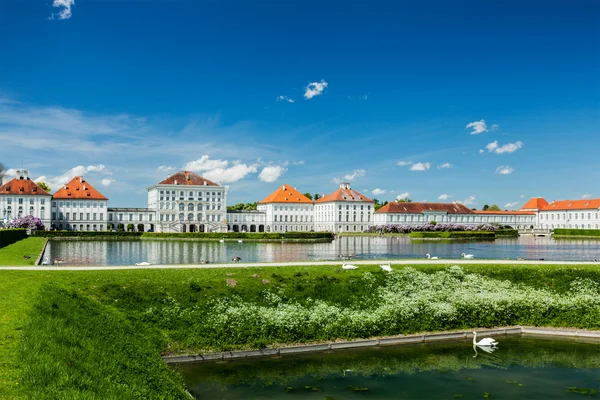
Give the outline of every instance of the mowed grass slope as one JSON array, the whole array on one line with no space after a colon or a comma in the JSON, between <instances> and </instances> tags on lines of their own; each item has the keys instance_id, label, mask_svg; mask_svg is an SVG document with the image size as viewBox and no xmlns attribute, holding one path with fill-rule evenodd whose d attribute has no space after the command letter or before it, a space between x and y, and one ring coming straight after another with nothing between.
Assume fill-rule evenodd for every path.
<instances>
[{"instance_id":1,"label":"mowed grass slope","mask_svg":"<svg viewBox=\"0 0 600 400\"><path fill-rule=\"evenodd\" d=\"M33 266L36 260L39 256L47 240L46 238L34 237L30 237L16 242L10 245L0 248L0 266Z\"/></svg>"},{"instance_id":2,"label":"mowed grass slope","mask_svg":"<svg viewBox=\"0 0 600 400\"><path fill-rule=\"evenodd\" d=\"M0 271L0 341L0 397L64 398L186 398L181 380L162 364L160 355L181 353L267 347L293 343L473 327L522 324L600 328L600 269L596 266L471 265L456 267L417 264L411 267L395 266L392 274L384 272L377 265L346 271L337 266L91 271Z\"/></svg>"}]
</instances>

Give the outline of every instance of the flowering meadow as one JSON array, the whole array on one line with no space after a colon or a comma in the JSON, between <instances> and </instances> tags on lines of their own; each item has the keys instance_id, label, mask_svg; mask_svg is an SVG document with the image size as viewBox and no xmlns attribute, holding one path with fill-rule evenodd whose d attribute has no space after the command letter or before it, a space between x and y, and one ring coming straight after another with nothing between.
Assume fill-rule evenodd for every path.
<instances>
[{"instance_id":1,"label":"flowering meadow","mask_svg":"<svg viewBox=\"0 0 600 400\"><path fill-rule=\"evenodd\" d=\"M352 339L464 328L525 325L565 326L596 329L600 328L600 283L588 278L575 279L571 282L567 291L563 293L492 278L475 273L466 273L460 266L453 266L430 274L410 267L400 268L392 273L376 272L363 272L357 275L355 284L362 286L362 295L350 300L350 304L343 305L330 300L315 298L294 298L287 295L285 290L265 287L256 301L249 301L232 291L231 295L209 298L201 305L186 307L173 297L166 298L163 304L146 308L141 315L142 320L182 333L179 327L185 325L184 346L211 349L225 349L263 347L277 343L290 343L340 339Z\"/></svg>"}]
</instances>

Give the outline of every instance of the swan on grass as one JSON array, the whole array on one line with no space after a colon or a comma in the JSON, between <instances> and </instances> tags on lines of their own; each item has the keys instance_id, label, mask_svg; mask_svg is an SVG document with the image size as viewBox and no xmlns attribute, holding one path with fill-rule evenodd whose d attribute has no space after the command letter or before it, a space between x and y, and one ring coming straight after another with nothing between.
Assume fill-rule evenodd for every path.
<instances>
[{"instance_id":1,"label":"swan on grass","mask_svg":"<svg viewBox=\"0 0 600 400\"><path fill-rule=\"evenodd\" d=\"M426 258L428 259L435 260L437 260L441 258L437 256L432 257L430 254L426 254Z\"/></svg>"},{"instance_id":2,"label":"swan on grass","mask_svg":"<svg viewBox=\"0 0 600 400\"><path fill-rule=\"evenodd\" d=\"M471 254L462 253L461 255L463 259L472 259L475 257L473 256L475 255Z\"/></svg>"},{"instance_id":3,"label":"swan on grass","mask_svg":"<svg viewBox=\"0 0 600 400\"><path fill-rule=\"evenodd\" d=\"M380 265L381 269L388 272L392 272L392 269L389 263L388 264L384 264Z\"/></svg>"},{"instance_id":4,"label":"swan on grass","mask_svg":"<svg viewBox=\"0 0 600 400\"><path fill-rule=\"evenodd\" d=\"M358 266L351 264L343 263L342 265L342 269L347 270L353 270L358 269Z\"/></svg>"},{"instance_id":5,"label":"swan on grass","mask_svg":"<svg viewBox=\"0 0 600 400\"><path fill-rule=\"evenodd\" d=\"M484 338L477 342L476 337L477 339L477 334L474 330L473 333L473 344L478 346L491 347L495 346L499 343L498 342L491 338Z\"/></svg>"},{"instance_id":6,"label":"swan on grass","mask_svg":"<svg viewBox=\"0 0 600 400\"><path fill-rule=\"evenodd\" d=\"M140 263L135 263L136 266L148 266L152 264L148 262L138 262Z\"/></svg>"}]
</instances>

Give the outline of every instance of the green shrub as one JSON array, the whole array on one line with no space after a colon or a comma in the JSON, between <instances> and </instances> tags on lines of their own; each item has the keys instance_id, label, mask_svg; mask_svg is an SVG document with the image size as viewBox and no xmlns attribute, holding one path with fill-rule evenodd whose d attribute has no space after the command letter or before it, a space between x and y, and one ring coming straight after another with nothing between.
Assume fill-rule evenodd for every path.
<instances>
[{"instance_id":1,"label":"green shrub","mask_svg":"<svg viewBox=\"0 0 600 400\"><path fill-rule=\"evenodd\" d=\"M89 238L98 237L121 237L125 238L132 237L138 237L142 236L142 232L128 232L120 231L116 232L100 231L35 231L32 235L39 237L80 237L84 238L89 237Z\"/></svg>"},{"instance_id":2,"label":"green shrub","mask_svg":"<svg viewBox=\"0 0 600 400\"><path fill-rule=\"evenodd\" d=\"M26 229L0 229L0 248L1 248L26 238L27 237L27 233ZM40 231L43 232L45 231Z\"/></svg>"},{"instance_id":3,"label":"green shrub","mask_svg":"<svg viewBox=\"0 0 600 400\"><path fill-rule=\"evenodd\" d=\"M500 229L496 231L495 230L496 237L517 237L520 235L519 234L518 230L514 229Z\"/></svg>"},{"instance_id":4,"label":"green shrub","mask_svg":"<svg viewBox=\"0 0 600 400\"><path fill-rule=\"evenodd\" d=\"M555 236L583 236L600 237L600 229L568 229L558 228L553 230Z\"/></svg>"}]
</instances>

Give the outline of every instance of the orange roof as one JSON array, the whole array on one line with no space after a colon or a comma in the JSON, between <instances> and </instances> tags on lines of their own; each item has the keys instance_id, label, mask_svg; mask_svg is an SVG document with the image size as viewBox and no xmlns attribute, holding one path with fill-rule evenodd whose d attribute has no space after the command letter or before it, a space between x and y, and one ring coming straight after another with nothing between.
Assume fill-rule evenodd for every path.
<instances>
[{"instance_id":1,"label":"orange roof","mask_svg":"<svg viewBox=\"0 0 600 400\"><path fill-rule=\"evenodd\" d=\"M535 211L492 211L474 210L472 211L476 214L485 214L490 215L488 214L508 215L535 215Z\"/></svg>"},{"instance_id":2,"label":"orange roof","mask_svg":"<svg viewBox=\"0 0 600 400\"><path fill-rule=\"evenodd\" d=\"M379 209L376 213L406 213L419 214L423 212L433 211L434 212L445 212L449 214L473 214L473 210L472 210L460 203L429 203L407 202L395 202L395 201L387 204Z\"/></svg>"},{"instance_id":3,"label":"orange roof","mask_svg":"<svg viewBox=\"0 0 600 400\"><path fill-rule=\"evenodd\" d=\"M54 199L66 199L109 200L98 191L80 176L77 176L52 195Z\"/></svg>"},{"instance_id":4,"label":"orange roof","mask_svg":"<svg viewBox=\"0 0 600 400\"><path fill-rule=\"evenodd\" d=\"M295 189L286 184L284 184L264 199L258 203L260 204L271 203L312 203L312 201L308 198Z\"/></svg>"},{"instance_id":5,"label":"orange roof","mask_svg":"<svg viewBox=\"0 0 600 400\"><path fill-rule=\"evenodd\" d=\"M547 205L548 205L548 203L544 198L538 197L534 197L529 200L520 210L537 210L542 208Z\"/></svg>"},{"instance_id":6,"label":"orange roof","mask_svg":"<svg viewBox=\"0 0 600 400\"><path fill-rule=\"evenodd\" d=\"M9 195L50 195L45 191L33 181L28 178L21 177L19 178L14 178L10 181L0 186L0 194Z\"/></svg>"},{"instance_id":7,"label":"orange roof","mask_svg":"<svg viewBox=\"0 0 600 400\"><path fill-rule=\"evenodd\" d=\"M360 193L350 188L349 184L342 184L340 188L334 192L318 199L314 203L321 203L335 201L365 202L373 203L373 201Z\"/></svg>"},{"instance_id":8,"label":"orange roof","mask_svg":"<svg viewBox=\"0 0 600 400\"><path fill-rule=\"evenodd\" d=\"M593 209L600 209L600 199L584 199L582 200L566 200L554 201L541 209L541 211L564 210L570 210Z\"/></svg>"},{"instance_id":9,"label":"orange roof","mask_svg":"<svg viewBox=\"0 0 600 400\"><path fill-rule=\"evenodd\" d=\"M195 173L188 171L180 171L160 182L159 184L184 185L218 186L218 184L206 179L199 175Z\"/></svg>"}]
</instances>

